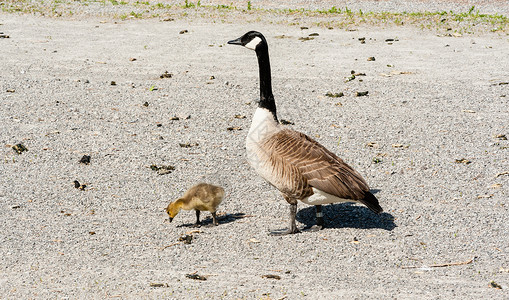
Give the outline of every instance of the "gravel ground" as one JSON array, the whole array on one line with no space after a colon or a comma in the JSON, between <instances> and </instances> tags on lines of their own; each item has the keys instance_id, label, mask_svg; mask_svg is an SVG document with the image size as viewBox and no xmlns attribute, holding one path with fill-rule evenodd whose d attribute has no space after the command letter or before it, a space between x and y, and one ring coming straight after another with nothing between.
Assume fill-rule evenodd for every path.
<instances>
[{"instance_id":1,"label":"gravel ground","mask_svg":"<svg viewBox=\"0 0 509 300\"><path fill-rule=\"evenodd\" d=\"M0 13L0 31L10 37L0 39L0 133L0 219L0 299L148 298L203 299L508 299L509 283L509 172L509 83L509 38L505 35L490 33L450 37L410 27L360 27L355 31L294 26L264 22L236 24L187 19L163 22L156 19L116 21L103 18L57 19ZM293 122L292 128L311 135L358 170L376 193L385 212L377 216L361 205L343 204L324 206L326 229L282 237L269 236L268 231L287 227L289 208L277 191L256 175L245 160L244 141L258 94L258 71L254 52L224 44L253 28L264 33L268 40L272 63L274 91L280 118ZM170 225L163 208L199 181L222 185L228 193L219 209L220 225L212 228L207 212L204 227L192 228L194 212L182 211ZM300 203L297 220L300 227L314 224L314 209ZM175 166L171 174L159 175L150 166ZM18 154L11 148L20 142L29 150ZM178 240L182 234L192 235L191 245ZM352 70L365 74L347 82ZM79 162L84 154L92 157L88 165ZM325 94L343 92L345 97L333 98ZM204 281L186 277L190 274L208 278ZM318 32L313 40L298 39ZM488 7L495 7L496 1L484 1ZM355 97L356 93L367 91L369 96ZM74 180L87 187L75 188ZM159 78L167 71L172 78Z\"/></svg>"}]
</instances>

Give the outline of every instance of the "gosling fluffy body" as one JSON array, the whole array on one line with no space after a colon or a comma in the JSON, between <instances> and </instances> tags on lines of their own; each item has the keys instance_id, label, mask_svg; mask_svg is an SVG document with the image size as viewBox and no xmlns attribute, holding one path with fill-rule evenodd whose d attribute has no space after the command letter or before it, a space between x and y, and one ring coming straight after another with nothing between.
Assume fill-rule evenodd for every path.
<instances>
[{"instance_id":1,"label":"gosling fluffy body","mask_svg":"<svg viewBox=\"0 0 509 300\"><path fill-rule=\"evenodd\" d=\"M179 213L181 209L188 210L196 210L196 225L200 225L200 211L207 211L211 212L213 220L213 224L217 226L218 224L216 216L216 212L217 208L222 201L225 193L222 187L204 183L200 183L190 188L181 198L180 198L169 204L166 210L169 216L171 222L175 216Z\"/></svg>"}]
</instances>

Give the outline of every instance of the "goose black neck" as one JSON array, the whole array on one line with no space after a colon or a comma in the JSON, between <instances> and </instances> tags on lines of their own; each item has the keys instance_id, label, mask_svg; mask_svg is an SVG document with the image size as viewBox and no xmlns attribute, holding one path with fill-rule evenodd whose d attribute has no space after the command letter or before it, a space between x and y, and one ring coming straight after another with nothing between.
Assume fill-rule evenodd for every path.
<instances>
[{"instance_id":1,"label":"goose black neck","mask_svg":"<svg viewBox=\"0 0 509 300\"><path fill-rule=\"evenodd\" d=\"M266 43L262 43L256 48L256 52L258 60L259 67L260 87L260 98L259 107L267 109L273 114L275 120L277 121L276 108L274 97L272 92L271 79L271 73L269 57L268 48Z\"/></svg>"}]
</instances>

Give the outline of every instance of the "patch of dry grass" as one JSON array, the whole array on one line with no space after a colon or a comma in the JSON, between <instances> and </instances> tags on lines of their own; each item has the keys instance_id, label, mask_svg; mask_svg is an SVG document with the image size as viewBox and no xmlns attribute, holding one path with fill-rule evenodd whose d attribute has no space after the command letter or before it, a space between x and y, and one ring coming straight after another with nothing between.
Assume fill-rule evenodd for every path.
<instances>
[{"instance_id":1,"label":"patch of dry grass","mask_svg":"<svg viewBox=\"0 0 509 300\"><path fill-rule=\"evenodd\" d=\"M448 33L465 34L484 32L495 32L509 34L509 18L502 15L482 14L473 7L467 12L458 13L450 11L432 12L374 12L352 11L348 7L342 8L331 7L325 10L290 9L273 9L253 8L249 0L244 7L237 7L230 5L202 5L200 1L194 2L187 0L178 5L155 1L83 0L79 1L71 0L4 0L0 5L3 12L11 13L32 14L51 17L105 17L122 20L133 19L163 18L170 17L177 19L198 18L229 23L241 21L252 22L262 22L294 25L298 25L302 22L310 22L314 25L329 28L354 29L359 26L402 26L409 25L418 27L424 30L431 30Z\"/></svg>"}]
</instances>

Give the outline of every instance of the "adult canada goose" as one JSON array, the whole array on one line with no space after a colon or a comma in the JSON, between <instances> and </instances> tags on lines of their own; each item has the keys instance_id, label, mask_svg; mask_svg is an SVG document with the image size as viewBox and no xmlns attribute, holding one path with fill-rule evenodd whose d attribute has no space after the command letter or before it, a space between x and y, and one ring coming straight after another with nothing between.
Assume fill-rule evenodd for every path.
<instances>
[{"instance_id":1,"label":"adult canada goose","mask_svg":"<svg viewBox=\"0 0 509 300\"><path fill-rule=\"evenodd\" d=\"M222 201L225 193L222 187L204 183L200 183L190 188L181 198L180 198L170 203L166 209L171 222L181 209L188 210L194 209L196 212L196 226L200 226L200 211L210 211L212 214L213 224L217 226L218 224L216 216L216 211L218 206Z\"/></svg>"},{"instance_id":2,"label":"adult canada goose","mask_svg":"<svg viewBox=\"0 0 509 300\"><path fill-rule=\"evenodd\" d=\"M280 126L276 112L276 107L271 85L271 74L267 41L261 33L252 30L239 38L228 42L228 44L239 45L255 51L258 59L260 83L260 100L259 105L255 112L246 140L246 148L248 161L258 174L281 192L284 198L290 205L290 228L285 232L277 234L288 234L299 232L295 222L298 200L310 205L315 205L317 221L315 229L321 229L324 225L321 205L340 202L360 202L377 214L383 211L376 197L370 192L367 184L360 174L338 157L316 141L302 133Z\"/></svg>"}]
</instances>

